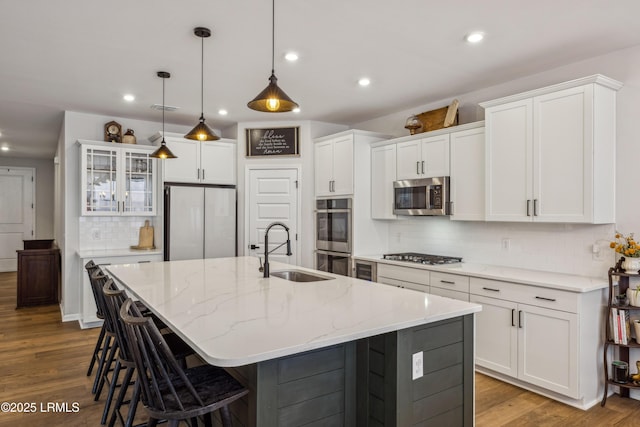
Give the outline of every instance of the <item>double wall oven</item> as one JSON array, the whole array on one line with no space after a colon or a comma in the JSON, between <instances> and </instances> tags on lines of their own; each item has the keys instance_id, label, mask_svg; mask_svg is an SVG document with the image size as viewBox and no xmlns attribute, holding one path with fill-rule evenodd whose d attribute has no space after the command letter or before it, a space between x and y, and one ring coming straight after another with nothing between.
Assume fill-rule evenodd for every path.
<instances>
[{"instance_id":1,"label":"double wall oven","mask_svg":"<svg viewBox=\"0 0 640 427\"><path fill-rule=\"evenodd\" d=\"M339 199L320 199L316 200L315 221L316 234L315 238L316 246L316 269L341 275L350 276L351 268L351 260L353 241L352 201L349 197Z\"/></svg>"}]
</instances>

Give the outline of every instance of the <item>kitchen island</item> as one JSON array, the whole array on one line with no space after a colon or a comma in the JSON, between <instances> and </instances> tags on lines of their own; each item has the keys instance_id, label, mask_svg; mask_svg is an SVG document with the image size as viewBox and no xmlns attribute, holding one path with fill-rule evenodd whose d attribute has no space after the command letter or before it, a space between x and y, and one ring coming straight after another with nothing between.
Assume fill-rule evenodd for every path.
<instances>
[{"instance_id":1,"label":"kitchen island","mask_svg":"<svg viewBox=\"0 0 640 427\"><path fill-rule=\"evenodd\" d=\"M479 305L392 287L275 262L271 263L271 278L262 278L257 257L240 257L108 266L107 270L132 296L142 301L172 329L191 345L207 363L224 367L250 390L248 398L233 407L234 426L276 426L315 425L338 426L372 425L401 426L430 422L440 425L473 425L473 407L474 313L481 310ZM276 271L293 269L329 278L321 281L295 282L272 276Z\"/></svg>"}]
</instances>

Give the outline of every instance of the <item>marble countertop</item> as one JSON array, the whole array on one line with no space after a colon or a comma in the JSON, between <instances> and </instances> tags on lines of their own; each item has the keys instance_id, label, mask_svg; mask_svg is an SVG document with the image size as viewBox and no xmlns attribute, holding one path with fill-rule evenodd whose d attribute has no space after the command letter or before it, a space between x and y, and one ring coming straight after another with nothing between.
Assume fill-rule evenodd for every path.
<instances>
[{"instance_id":1,"label":"marble countertop","mask_svg":"<svg viewBox=\"0 0 640 427\"><path fill-rule=\"evenodd\" d=\"M381 254L365 255L353 256L354 261L358 259L413 268L417 268L432 271L437 271L481 278L512 282L573 292L583 293L608 288L608 282L606 278L591 277L533 270L491 265L468 263L464 262L455 264L441 265L424 265L401 261L384 260Z\"/></svg>"},{"instance_id":2,"label":"marble countertop","mask_svg":"<svg viewBox=\"0 0 640 427\"><path fill-rule=\"evenodd\" d=\"M446 298L275 262L270 262L271 271L294 269L317 274L334 279L322 281L298 283L274 277L264 278L258 270L259 262L255 257L226 258L116 265L106 267L108 273L124 286L129 294L145 303L209 363L218 366L241 366L380 334L481 311L480 305Z\"/></svg>"},{"instance_id":3,"label":"marble countertop","mask_svg":"<svg viewBox=\"0 0 640 427\"><path fill-rule=\"evenodd\" d=\"M133 256L156 255L163 255L163 249L142 250L138 250L129 248L122 248L120 249L103 249L81 250L77 251L78 256L83 259L90 258L119 257Z\"/></svg>"}]
</instances>

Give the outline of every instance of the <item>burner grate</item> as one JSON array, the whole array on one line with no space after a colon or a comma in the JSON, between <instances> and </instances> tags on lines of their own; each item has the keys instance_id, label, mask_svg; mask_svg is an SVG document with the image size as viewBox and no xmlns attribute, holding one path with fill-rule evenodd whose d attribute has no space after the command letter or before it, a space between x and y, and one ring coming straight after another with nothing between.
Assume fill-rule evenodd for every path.
<instances>
[{"instance_id":1,"label":"burner grate","mask_svg":"<svg viewBox=\"0 0 640 427\"><path fill-rule=\"evenodd\" d=\"M387 254L383 255L383 259L410 262L430 265L449 264L458 263L462 262L462 257L439 256L441 255L424 254L412 252L403 253Z\"/></svg>"}]
</instances>

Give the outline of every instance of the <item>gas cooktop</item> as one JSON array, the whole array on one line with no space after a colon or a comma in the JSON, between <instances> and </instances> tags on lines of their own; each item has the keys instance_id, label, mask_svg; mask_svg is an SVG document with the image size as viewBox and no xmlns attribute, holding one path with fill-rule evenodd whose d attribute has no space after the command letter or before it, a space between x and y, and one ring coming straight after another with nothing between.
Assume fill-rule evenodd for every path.
<instances>
[{"instance_id":1,"label":"gas cooktop","mask_svg":"<svg viewBox=\"0 0 640 427\"><path fill-rule=\"evenodd\" d=\"M441 256L437 255L424 254L408 252L409 253L384 254L383 259L398 261L403 261L431 265L451 264L458 263L462 262L462 258L458 257Z\"/></svg>"}]
</instances>

